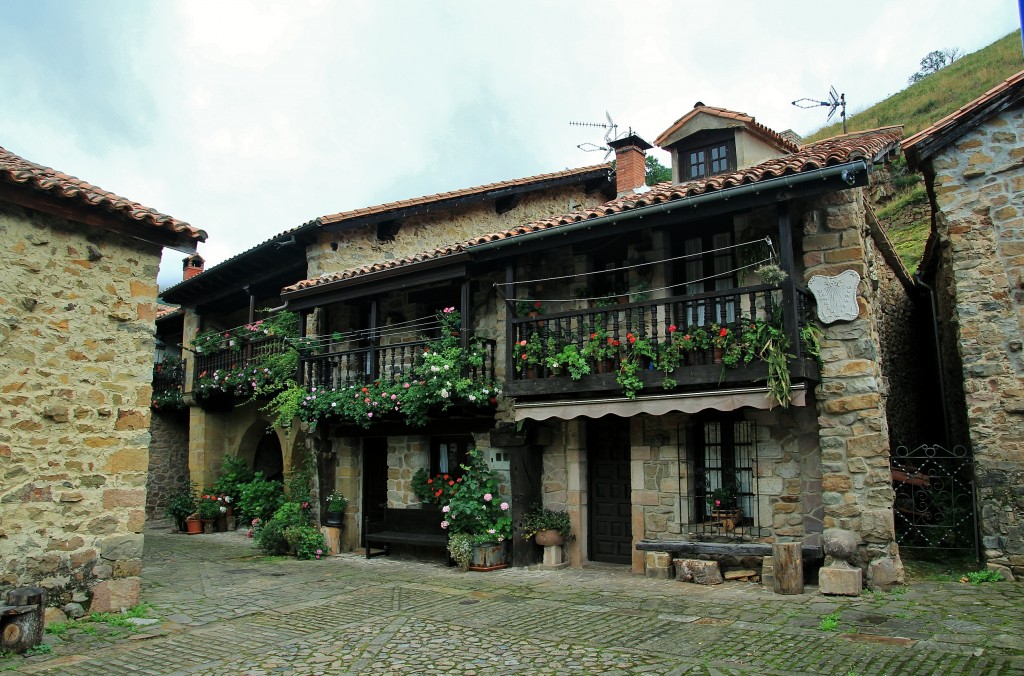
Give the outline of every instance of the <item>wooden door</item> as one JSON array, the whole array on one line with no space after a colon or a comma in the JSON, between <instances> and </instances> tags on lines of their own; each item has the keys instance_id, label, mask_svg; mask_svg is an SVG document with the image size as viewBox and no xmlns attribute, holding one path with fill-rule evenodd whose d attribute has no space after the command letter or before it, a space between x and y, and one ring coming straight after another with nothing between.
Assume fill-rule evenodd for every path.
<instances>
[{"instance_id":1,"label":"wooden door","mask_svg":"<svg viewBox=\"0 0 1024 676\"><path fill-rule=\"evenodd\" d=\"M364 517L369 517L371 521L381 521L384 517L384 511L387 506L388 478L387 440L383 438L365 438L363 442L363 499Z\"/></svg>"},{"instance_id":2,"label":"wooden door","mask_svg":"<svg viewBox=\"0 0 1024 676\"><path fill-rule=\"evenodd\" d=\"M629 419L607 416L601 419L589 421L587 427L587 459L589 470L589 532L590 551L589 556L592 561L629 564L632 560L632 536Z\"/></svg>"}]
</instances>

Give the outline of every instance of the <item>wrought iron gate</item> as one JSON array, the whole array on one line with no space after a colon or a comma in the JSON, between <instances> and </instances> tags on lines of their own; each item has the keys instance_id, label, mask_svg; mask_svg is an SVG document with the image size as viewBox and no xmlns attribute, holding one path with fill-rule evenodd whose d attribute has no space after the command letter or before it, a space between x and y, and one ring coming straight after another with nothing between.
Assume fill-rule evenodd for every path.
<instances>
[{"instance_id":1,"label":"wrought iron gate","mask_svg":"<svg viewBox=\"0 0 1024 676\"><path fill-rule=\"evenodd\" d=\"M898 544L900 549L958 551L964 554L976 555L978 551L978 536L973 464L969 451L961 445L950 450L937 445L922 445L912 450L904 446L898 447L891 459L892 480L895 493L894 516Z\"/></svg>"}]
</instances>

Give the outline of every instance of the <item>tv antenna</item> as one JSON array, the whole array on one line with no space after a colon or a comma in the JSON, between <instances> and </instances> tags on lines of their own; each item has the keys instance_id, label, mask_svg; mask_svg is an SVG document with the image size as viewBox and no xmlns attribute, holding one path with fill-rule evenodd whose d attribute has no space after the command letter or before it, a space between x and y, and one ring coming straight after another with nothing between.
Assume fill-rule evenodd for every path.
<instances>
[{"instance_id":1,"label":"tv antenna","mask_svg":"<svg viewBox=\"0 0 1024 676\"><path fill-rule=\"evenodd\" d=\"M829 111L827 121L831 119L838 109L842 120L843 130L843 134L847 133L846 116L846 108L845 93L838 94L834 86L830 88L828 101L822 101L815 99L803 98L792 101L792 105L805 109L817 107L828 107Z\"/></svg>"},{"instance_id":2,"label":"tv antenna","mask_svg":"<svg viewBox=\"0 0 1024 676\"><path fill-rule=\"evenodd\" d=\"M618 126L612 119L606 110L606 123L596 123L590 122L570 121L570 126L592 127L605 128L604 140L607 145L618 138L617 130ZM588 142L586 143L577 144L577 148L586 152L601 151L605 151L604 162L608 159L614 151L609 145L601 146Z\"/></svg>"}]
</instances>

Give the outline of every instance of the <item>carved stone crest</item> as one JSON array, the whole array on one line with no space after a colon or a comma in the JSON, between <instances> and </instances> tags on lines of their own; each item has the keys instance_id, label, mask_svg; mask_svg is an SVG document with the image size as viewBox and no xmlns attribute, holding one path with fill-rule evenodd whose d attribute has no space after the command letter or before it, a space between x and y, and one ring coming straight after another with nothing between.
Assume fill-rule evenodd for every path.
<instances>
[{"instance_id":1,"label":"carved stone crest","mask_svg":"<svg viewBox=\"0 0 1024 676\"><path fill-rule=\"evenodd\" d=\"M859 317L859 306L857 302L857 291L861 277L855 270L847 270L835 276L827 276L815 275L808 281L808 286L816 300L818 317L825 325L841 321L851 321Z\"/></svg>"}]
</instances>

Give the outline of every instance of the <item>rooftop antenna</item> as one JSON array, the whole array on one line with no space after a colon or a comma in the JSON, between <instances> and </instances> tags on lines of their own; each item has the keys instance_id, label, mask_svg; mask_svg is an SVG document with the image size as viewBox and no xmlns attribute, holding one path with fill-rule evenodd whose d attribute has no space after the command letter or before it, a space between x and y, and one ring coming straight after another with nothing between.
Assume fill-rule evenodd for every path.
<instances>
[{"instance_id":1,"label":"rooftop antenna","mask_svg":"<svg viewBox=\"0 0 1024 676\"><path fill-rule=\"evenodd\" d=\"M591 122L569 121L571 126L592 127L605 128L604 140L607 145L618 138L617 125L606 110L607 123L595 123ZM609 145L601 146L588 142L586 143L577 144L577 148L586 152L601 151L605 151L604 162L608 159L614 151Z\"/></svg>"},{"instance_id":2,"label":"rooftop antenna","mask_svg":"<svg viewBox=\"0 0 1024 676\"><path fill-rule=\"evenodd\" d=\"M822 101L815 99L803 98L790 102L795 106L806 109L816 107L828 107L829 111L827 121L831 120L837 109L839 109L843 127L843 134L847 133L846 116L846 108L845 93L838 94L834 86L830 88L828 101Z\"/></svg>"}]
</instances>

